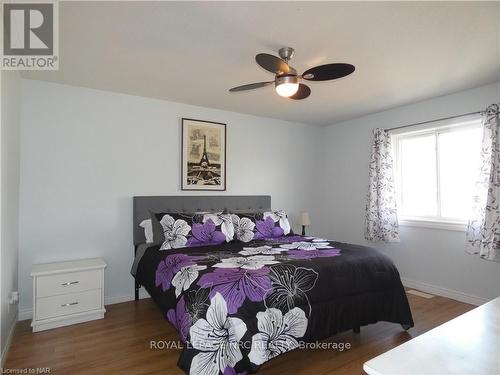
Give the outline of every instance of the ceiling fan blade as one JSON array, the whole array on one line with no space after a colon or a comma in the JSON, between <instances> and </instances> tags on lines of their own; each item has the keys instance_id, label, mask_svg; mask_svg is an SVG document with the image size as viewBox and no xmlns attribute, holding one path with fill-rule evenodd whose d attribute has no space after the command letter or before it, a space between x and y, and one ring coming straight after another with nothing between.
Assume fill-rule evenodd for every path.
<instances>
[{"instance_id":1,"label":"ceiling fan blade","mask_svg":"<svg viewBox=\"0 0 500 375\"><path fill-rule=\"evenodd\" d=\"M355 68L353 65L345 63L334 63L330 64L327 64L314 67L307 70L302 74L303 78L310 81L323 81L336 79L344 77L354 72Z\"/></svg>"},{"instance_id":2,"label":"ceiling fan blade","mask_svg":"<svg viewBox=\"0 0 500 375\"><path fill-rule=\"evenodd\" d=\"M299 88L297 92L293 95L289 97L290 99L299 100L307 98L311 93L311 90L307 85L303 84L299 84Z\"/></svg>"},{"instance_id":3,"label":"ceiling fan blade","mask_svg":"<svg viewBox=\"0 0 500 375\"><path fill-rule=\"evenodd\" d=\"M263 68L274 74L285 74L289 73L290 69L287 63L283 60L276 56L264 53L259 53L261 54L257 54L255 58L257 63Z\"/></svg>"},{"instance_id":4,"label":"ceiling fan blade","mask_svg":"<svg viewBox=\"0 0 500 375\"><path fill-rule=\"evenodd\" d=\"M267 82L261 82L249 84L244 85L232 88L228 91L232 92L236 92L254 89L267 86L274 83L274 81L271 81Z\"/></svg>"}]
</instances>

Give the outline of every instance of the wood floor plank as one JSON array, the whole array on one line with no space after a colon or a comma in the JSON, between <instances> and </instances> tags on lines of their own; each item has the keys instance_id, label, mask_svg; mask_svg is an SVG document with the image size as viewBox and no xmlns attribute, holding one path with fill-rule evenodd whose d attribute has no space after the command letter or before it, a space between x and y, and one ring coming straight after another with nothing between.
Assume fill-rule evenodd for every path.
<instances>
[{"instance_id":1,"label":"wood floor plank","mask_svg":"<svg viewBox=\"0 0 500 375\"><path fill-rule=\"evenodd\" d=\"M50 368L52 374L78 374L87 375L110 374L184 374L176 365L181 349L152 349L150 345L151 341L167 340L176 342L178 338L176 331L164 318L158 309L150 299L106 306L107 312L104 319L32 334L29 320L17 323L14 338L5 365L5 369ZM406 333L399 325L382 322L362 328L361 335L346 331L324 342L351 343L351 349L342 351L314 349L293 351L280 356L262 366L258 374L268 375L288 373L299 374L361 374L364 362L394 347L474 308L474 306L441 297L429 299L413 295L408 295L416 326Z\"/></svg>"}]
</instances>

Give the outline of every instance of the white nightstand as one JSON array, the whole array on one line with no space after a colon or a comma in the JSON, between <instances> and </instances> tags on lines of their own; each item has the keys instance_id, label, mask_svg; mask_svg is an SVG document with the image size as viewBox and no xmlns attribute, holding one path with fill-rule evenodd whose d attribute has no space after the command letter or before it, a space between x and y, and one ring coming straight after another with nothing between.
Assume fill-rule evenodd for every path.
<instances>
[{"instance_id":1,"label":"white nightstand","mask_svg":"<svg viewBox=\"0 0 500 375\"><path fill-rule=\"evenodd\" d=\"M31 325L34 332L103 318L105 313L104 302L104 269L107 265L102 258L72 261L33 265L31 275L33 279L33 317Z\"/></svg>"}]
</instances>

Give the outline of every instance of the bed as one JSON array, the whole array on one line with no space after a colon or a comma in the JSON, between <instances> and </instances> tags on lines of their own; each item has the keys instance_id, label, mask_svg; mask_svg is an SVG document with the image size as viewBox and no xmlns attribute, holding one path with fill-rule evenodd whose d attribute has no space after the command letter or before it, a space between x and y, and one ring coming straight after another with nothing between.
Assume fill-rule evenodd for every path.
<instances>
[{"instance_id":1,"label":"bed","mask_svg":"<svg viewBox=\"0 0 500 375\"><path fill-rule=\"evenodd\" d=\"M190 212L226 210L233 212L244 210L270 210L271 196L157 196L153 197L134 197L134 242L136 254L132 273L135 277L136 299L139 287L144 287L166 317L178 331L184 345L178 363L178 367L191 374L223 375L253 373L264 363L280 354L351 329L358 333L361 326L383 321L398 323L406 330L413 326L411 311L396 267L389 258L372 248L311 237L291 235L272 239L254 240L248 243L231 242L213 246L173 249L160 251L158 246L145 246L144 230L138 224L150 217L150 212ZM172 280L185 275L184 281L174 287ZM181 269L190 271L182 276Z\"/></svg>"}]
</instances>

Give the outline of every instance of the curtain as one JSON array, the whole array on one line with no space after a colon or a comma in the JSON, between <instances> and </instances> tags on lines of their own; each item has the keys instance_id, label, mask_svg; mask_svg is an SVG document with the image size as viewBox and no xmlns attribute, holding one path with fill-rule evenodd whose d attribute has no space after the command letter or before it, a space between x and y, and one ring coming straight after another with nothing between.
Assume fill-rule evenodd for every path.
<instances>
[{"instance_id":1,"label":"curtain","mask_svg":"<svg viewBox=\"0 0 500 375\"><path fill-rule=\"evenodd\" d=\"M391 140L389 132L385 129L376 128L373 132L374 139L373 140L369 170L369 186L366 209L365 226L365 238L370 241L399 242L399 236L393 170L393 162L391 148Z\"/></svg>"},{"instance_id":2,"label":"curtain","mask_svg":"<svg viewBox=\"0 0 500 375\"><path fill-rule=\"evenodd\" d=\"M500 149L499 128L500 124L499 109L500 104L493 104L487 108L483 115L483 140L481 154L481 160L479 177L476 183L476 190L473 200L473 207L472 214L467 226L466 237L466 249L469 253L476 254L485 259L495 261L500 261Z\"/></svg>"}]
</instances>

